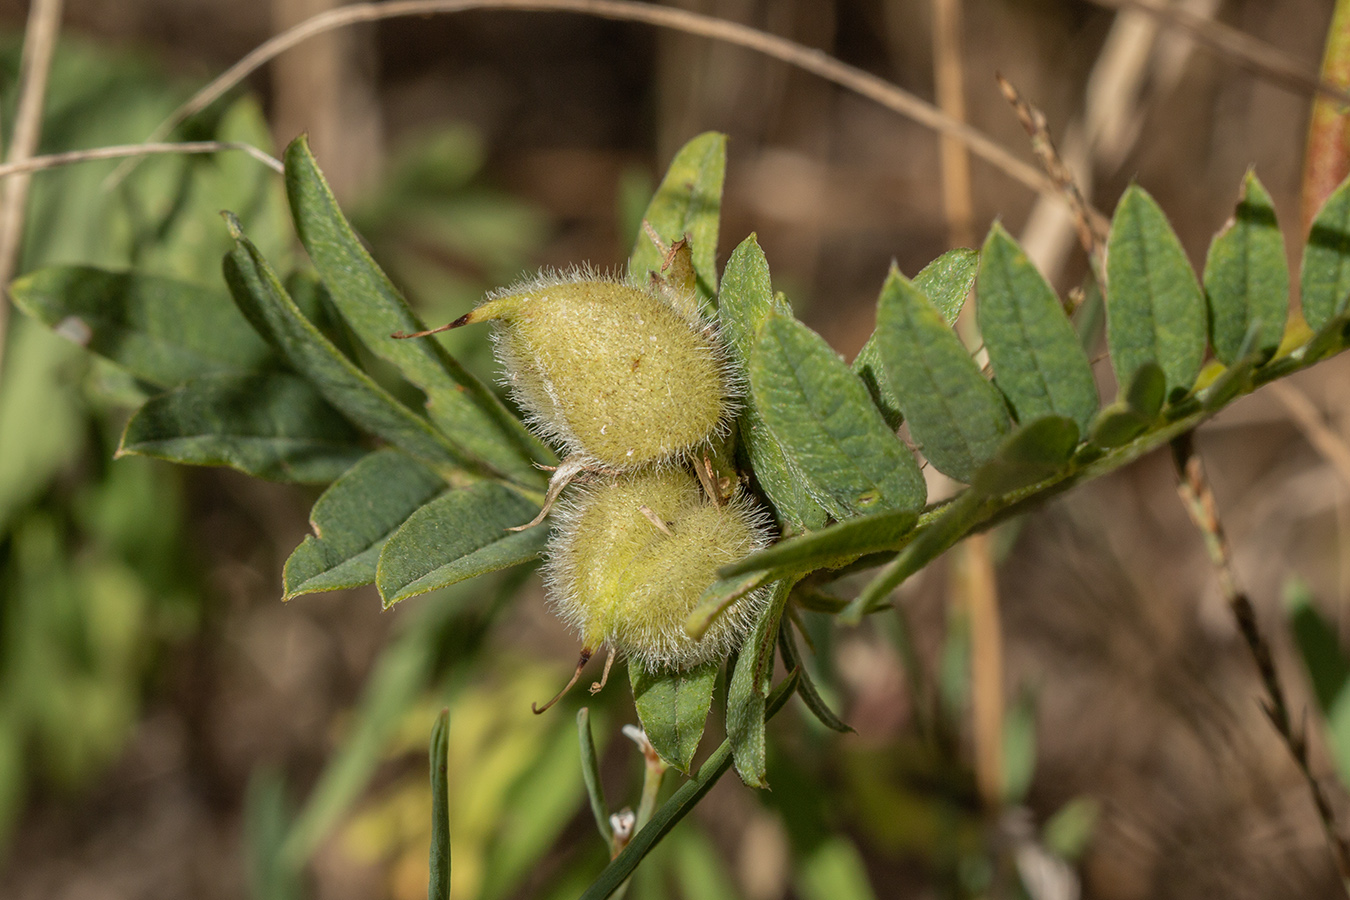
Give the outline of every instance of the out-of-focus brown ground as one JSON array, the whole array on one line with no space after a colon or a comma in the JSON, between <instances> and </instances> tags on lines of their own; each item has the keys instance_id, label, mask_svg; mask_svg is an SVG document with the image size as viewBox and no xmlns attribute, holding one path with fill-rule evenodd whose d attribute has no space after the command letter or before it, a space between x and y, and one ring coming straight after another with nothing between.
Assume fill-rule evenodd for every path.
<instances>
[{"instance_id":1,"label":"out-of-focus brown ground","mask_svg":"<svg viewBox=\"0 0 1350 900\"><path fill-rule=\"evenodd\" d=\"M616 265L624 256L615 199L620 176L634 165L654 174L682 140L711 127L731 135L722 253L753 229L799 313L848 358L871 332L874 298L892 258L909 274L947 247L936 143L931 133L855 96L747 52L630 25L559 15L472 13L363 28L333 51L257 78L278 117L278 139L310 129L320 159L354 189L377 178L383 152L433 120L466 120L483 131L496 184L546 207L559 225L538 263ZM1103 899L1337 896L1334 870L1308 796L1259 707L1259 685L1196 535L1175 495L1170 459L1160 452L1031 516L999 573L1009 687L1036 685L1040 755L1031 803L1040 815L1085 792L1103 801L1102 824L1084 867L1086 895ZM305 785L329 751L334 717L350 705L391 621L368 590L278 603L281 561L304 534L308 494L224 473L195 475L192 527L213 593L207 629L167 664L127 755L83 797L35 797L0 877L0 895L12 898L234 898L244 892L239 831L240 797L250 769L262 762L281 764ZM1153 94L1145 78L1138 145L1098 178L1093 201L1108 212L1126 181L1137 178L1163 205L1195 262L1230 211L1243 171L1254 164L1292 235L1308 102L1206 51L1183 54L1174 85ZM1301 710L1309 702L1281 625L1279 596L1289 575L1307 580L1325 611L1344 622L1350 591L1344 563L1350 492L1266 391L1240 402L1198 433L1243 580ZM1045 0L970 0L965 5L965 80L970 119L1024 156L1026 139L992 82L999 70L1045 111L1057 135L1081 112L1084 89L1115 15L1086 3ZM685 4L786 34L929 96L933 94L927 0L690 0ZM69 0L68 27L117 43L144 45L189 74L212 75L314 2L231 3L215 0ZM1315 67L1331 0L1230 0L1217 16ZM976 231L997 217L1018 234L1035 198L978 161L972 165ZM1350 362L1338 359L1296 379L1339 433L1350 434ZM384 882L332 850L315 863L319 898L379 897ZM941 572L927 573L903 591L931 651L944 623ZM847 672L855 709L899 709L900 696L883 665ZM286 78L324 64L350 89L309 94ZM753 818L741 787L723 784L709 801L735 821ZM1062 291L1076 284L1085 266L1078 252L1055 277ZM0 22L18 28L27 4L4 0ZM886 891L891 863L875 860L878 896L909 896ZM888 726L849 741L881 740L905 723L900 712ZM569 640L544 625L564 660Z\"/></svg>"}]
</instances>

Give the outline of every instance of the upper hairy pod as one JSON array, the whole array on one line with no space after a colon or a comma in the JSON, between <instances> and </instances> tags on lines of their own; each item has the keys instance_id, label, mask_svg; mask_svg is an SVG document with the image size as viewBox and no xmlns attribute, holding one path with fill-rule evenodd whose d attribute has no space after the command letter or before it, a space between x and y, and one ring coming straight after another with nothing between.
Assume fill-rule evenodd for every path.
<instances>
[{"instance_id":1,"label":"upper hairy pod","mask_svg":"<svg viewBox=\"0 0 1350 900\"><path fill-rule=\"evenodd\" d=\"M638 287L584 270L571 273L546 275L497 293L455 324L495 321L495 343L509 389L535 426L546 437L559 442L568 454L579 454L606 468L622 471L669 460L695 448L725 428L734 411L734 390L713 327L700 317L693 298Z\"/></svg>"},{"instance_id":2,"label":"upper hairy pod","mask_svg":"<svg viewBox=\"0 0 1350 900\"><path fill-rule=\"evenodd\" d=\"M686 633L683 626L720 567L739 560L768 542L766 518L747 496L739 494L724 506L705 498L697 481L683 469L670 467L608 478L580 489L564 506L549 551L545 573L557 612L580 632L585 649L593 651L603 644L652 668L683 669L723 657L743 639L766 600L762 591L743 597L717 619L697 641Z\"/></svg>"}]
</instances>

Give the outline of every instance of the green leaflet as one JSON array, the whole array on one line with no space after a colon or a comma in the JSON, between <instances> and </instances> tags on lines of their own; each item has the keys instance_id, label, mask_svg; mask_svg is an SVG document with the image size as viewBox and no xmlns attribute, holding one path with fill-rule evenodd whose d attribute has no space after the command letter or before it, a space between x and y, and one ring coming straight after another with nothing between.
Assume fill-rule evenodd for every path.
<instances>
[{"instance_id":1,"label":"green leaflet","mask_svg":"<svg viewBox=\"0 0 1350 900\"><path fill-rule=\"evenodd\" d=\"M973 489L987 496L1004 494L1038 483L1063 472L1067 467L1079 442L1079 428L1072 419L1052 415L1031 422L1016 430L1000 445L993 458L982 467L976 475Z\"/></svg>"},{"instance_id":2,"label":"green leaflet","mask_svg":"<svg viewBox=\"0 0 1350 900\"><path fill-rule=\"evenodd\" d=\"M629 660L629 673L635 704L642 727L652 745L664 761L687 775L702 735L712 702L714 686L721 663L716 660L683 672L652 672L645 669L637 659Z\"/></svg>"},{"instance_id":3,"label":"green leaflet","mask_svg":"<svg viewBox=\"0 0 1350 900\"><path fill-rule=\"evenodd\" d=\"M872 403L862 383L821 337L790 316L772 311L762 325L751 356L750 381L753 399L788 457L796 463L813 497L837 519L881 509L916 509L923 505L926 488L916 460L894 435Z\"/></svg>"},{"instance_id":4,"label":"green leaflet","mask_svg":"<svg viewBox=\"0 0 1350 900\"><path fill-rule=\"evenodd\" d=\"M726 160L726 135L714 132L706 132L692 139L677 152L643 217L664 241L672 244L687 234L690 238L698 296L705 309L710 309L717 294L716 256ZM644 233L639 233L629 263L629 277L645 287L650 272L660 273L663 261L660 253Z\"/></svg>"},{"instance_id":5,"label":"green leaflet","mask_svg":"<svg viewBox=\"0 0 1350 900\"><path fill-rule=\"evenodd\" d=\"M336 306L357 337L376 355L394 365L410 382L426 393L429 417L463 455L477 457L527 484L537 484L541 478L532 463L532 455L551 459L548 452L479 380L464 369L433 337L400 340L392 337L394 333L426 330L395 286L370 256L341 211L302 134L286 149L286 186L298 234Z\"/></svg>"},{"instance_id":6,"label":"green leaflet","mask_svg":"<svg viewBox=\"0 0 1350 900\"><path fill-rule=\"evenodd\" d=\"M990 458L1011 424L999 391L985 379L959 339L925 295L894 268L885 282L878 302L877 345L885 372L913 435L927 458L937 469L954 478L969 483L982 462Z\"/></svg>"},{"instance_id":7,"label":"green leaflet","mask_svg":"<svg viewBox=\"0 0 1350 900\"><path fill-rule=\"evenodd\" d=\"M1315 331L1320 331L1332 321L1345 313L1350 296L1350 177L1330 195L1313 220L1304 254L1301 271L1302 309L1307 323Z\"/></svg>"},{"instance_id":8,"label":"green leaflet","mask_svg":"<svg viewBox=\"0 0 1350 900\"><path fill-rule=\"evenodd\" d=\"M747 576L719 579L709 586L700 597L699 603L690 614L684 625L685 632L692 638L697 639L702 637L715 619L729 608L735 601L760 587L770 580L770 572L758 571Z\"/></svg>"},{"instance_id":9,"label":"green leaflet","mask_svg":"<svg viewBox=\"0 0 1350 900\"><path fill-rule=\"evenodd\" d=\"M541 552L549 530L539 525L522 532L509 532L505 529L531 521L539 506L496 482L483 481L446 493L423 506L387 539L379 557L376 582L386 608L404 599L490 572L533 560Z\"/></svg>"},{"instance_id":10,"label":"green leaflet","mask_svg":"<svg viewBox=\"0 0 1350 900\"><path fill-rule=\"evenodd\" d=\"M450 849L450 831L448 793L448 746L449 712L447 708L439 714L434 724L430 742L429 755L432 808L431 841L429 859L429 887L428 900L449 900L451 864Z\"/></svg>"},{"instance_id":11,"label":"green leaflet","mask_svg":"<svg viewBox=\"0 0 1350 900\"><path fill-rule=\"evenodd\" d=\"M578 710L576 720L583 777L593 817L599 833L607 845L612 844L613 834L609 819L609 812L599 767L599 758L590 724L589 708L582 707Z\"/></svg>"},{"instance_id":12,"label":"green leaflet","mask_svg":"<svg viewBox=\"0 0 1350 900\"><path fill-rule=\"evenodd\" d=\"M978 256L976 251L966 248L957 248L946 252L923 268L914 279L914 283L933 303L949 326L955 322L976 279ZM874 331L852 364L853 370L864 382L874 401L891 427L897 429L903 419L899 404L883 371Z\"/></svg>"},{"instance_id":13,"label":"green leaflet","mask_svg":"<svg viewBox=\"0 0 1350 900\"><path fill-rule=\"evenodd\" d=\"M163 387L172 387L197 376L252 373L273 354L220 289L163 277L127 272L113 272L87 266L56 266L35 271L14 282L10 289L16 304L28 314L144 380Z\"/></svg>"},{"instance_id":14,"label":"green leaflet","mask_svg":"<svg viewBox=\"0 0 1350 900\"><path fill-rule=\"evenodd\" d=\"M963 492L941 510L938 516L917 532L913 540L865 586L863 590L840 614L840 620L846 624L857 624L867 614L883 607L894 589L969 533L974 524L982 520L984 496L977 490L971 489Z\"/></svg>"},{"instance_id":15,"label":"green leaflet","mask_svg":"<svg viewBox=\"0 0 1350 900\"><path fill-rule=\"evenodd\" d=\"M1023 424L1048 415L1068 417L1085 431L1098 407L1099 401L1089 361L1055 293L1017 243L999 223L994 224L981 251L977 289L977 317L996 381Z\"/></svg>"},{"instance_id":16,"label":"green leaflet","mask_svg":"<svg viewBox=\"0 0 1350 900\"><path fill-rule=\"evenodd\" d=\"M1253 172L1247 171L1233 218L1211 242L1203 277L1214 355L1225 365L1231 366L1241 360L1251 329L1257 329L1257 343L1252 349L1258 350L1263 360L1271 356L1282 339L1289 302L1289 278L1283 241L1271 199Z\"/></svg>"},{"instance_id":17,"label":"green leaflet","mask_svg":"<svg viewBox=\"0 0 1350 900\"><path fill-rule=\"evenodd\" d=\"M401 404L347 358L300 311L251 242L243 234L236 219L226 213L227 222L236 241L235 249L224 258L225 278L241 311L257 330L276 348L295 370L309 379L315 389L352 421L432 465L475 464L446 443L445 438L420 417Z\"/></svg>"},{"instance_id":18,"label":"green leaflet","mask_svg":"<svg viewBox=\"0 0 1350 900\"><path fill-rule=\"evenodd\" d=\"M839 733L851 733L855 730L841 720L828 705L817 689L798 648L791 624L786 622L780 625L779 640L779 647L783 655L784 663L788 670L798 672L797 692L811 713L826 727Z\"/></svg>"},{"instance_id":19,"label":"green leaflet","mask_svg":"<svg viewBox=\"0 0 1350 900\"><path fill-rule=\"evenodd\" d=\"M745 382L749 381L748 370L755 337L763 323L774 311L787 312L773 296L768 265L753 233L735 249L726 264L718 298L720 329L730 357ZM739 448L743 458L743 468L751 470L782 521L792 530L799 531L824 527L828 515L811 497L800 474L785 455L779 442L765 423L754 394L746 396L738 424Z\"/></svg>"},{"instance_id":20,"label":"green leaflet","mask_svg":"<svg viewBox=\"0 0 1350 900\"><path fill-rule=\"evenodd\" d=\"M1093 445L1108 449L1122 446L1144 432L1157 420L1165 398L1166 377L1158 363L1150 362L1140 367L1132 379L1124 396L1103 409L1091 426L1089 438Z\"/></svg>"},{"instance_id":21,"label":"green leaflet","mask_svg":"<svg viewBox=\"0 0 1350 900\"><path fill-rule=\"evenodd\" d=\"M851 518L825 528L784 539L735 563L723 567L718 573L720 578L727 579L758 571L772 571L777 574L802 573L847 564L864 555L896 548L896 544L913 529L918 516L913 510L890 510Z\"/></svg>"},{"instance_id":22,"label":"green leaflet","mask_svg":"<svg viewBox=\"0 0 1350 900\"><path fill-rule=\"evenodd\" d=\"M774 586L770 601L740 649L731 678L727 700L726 729L737 771L745 784L752 787L767 788L765 730L770 681L772 674L779 625L792 587L792 581L780 581Z\"/></svg>"},{"instance_id":23,"label":"green leaflet","mask_svg":"<svg viewBox=\"0 0 1350 900\"><path fill-rule=\"evenodd\" d=\"M1334 627L1321 616L1306 588L1294 583L1287 592L1291 632L1308 674L1317 703L1325 718L1334 761L1343 781L1350 778L1350 665L1341 649Z\"/></svg>"},{"instance_id":24,"label":"green leaflet","mask_svg":"<svg viewBox=\"0 0 1350 900\"><path fill-rule=\"evenodd\" d=\"M1144 363L1156 362L1166 375L1167 393L1190 390L1200 369L1206 348L1207 326L1203 294L1176 235L1156 202L1140 186L1130 185L1117 206L1108 242L1107 335L1113 364L1119 384L1125 384Z\"/></svg>"},{"instance_id":25,"label":"green leaflet","mask_svg":"<svg viewBox=\"0 0 1350 900\"><path fill-rule=\"evenodd\" d=\"M338 477L367 453L358 432L303 379L284 373L276 372L264 375L212 376L191 379L181 386L149 400L132 416L124 431L118 453L150 456L191 465L225 465L262 478L281 481L326 482Z\"/></svg>"},{"instance_id":26,"label":"green leaflet","mask_svg":"<svg viewBox=\"0 0 1350 900\"><path fill-rule=\"evenodd\" d=\"M731 765L733 760L732 741L729 737L707 758L696 774L679 787L657 811L647 825L636 834L619 856L612 860L579 900L604 900L612 895L632 874L639 864L682 818L687 815ZM763 719L772 718L786 703L795 688L797 673L790 673L770 694L763 710Z\"/></svg>"},{"instance_id":27,"label":"green leaflet","mask_svg":"<svg viewBox=\"0 0 1350 900\"><path fill-rule=\"evenodd\" d=\"M354 587L375 582L379 554L385 540L417 510L448 489L444 480L426 466L397 450L388 447L368 455L339 478L317 499L309 516L314 534L307 536L286 561L283 578L285 600L304 594Z\"/></svg>"}]
</instances>

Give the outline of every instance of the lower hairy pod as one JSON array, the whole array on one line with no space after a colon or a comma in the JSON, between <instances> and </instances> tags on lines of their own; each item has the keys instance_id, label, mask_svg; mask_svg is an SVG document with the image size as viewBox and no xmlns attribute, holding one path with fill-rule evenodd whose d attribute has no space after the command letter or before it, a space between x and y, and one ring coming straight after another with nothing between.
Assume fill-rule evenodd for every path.
<instances>
[{"instance_id":1,"label":"lower hairy pod","mask_svg":"<svg viewBox=\"0 0 1350 900\"><path fill-rule=\"evenodd\" d=\"M581 634L586 659L603 644L651 669L680 670L724 657L741 642L768 598L763 591L747 595L722 614L698 640L689 636L683 627L704 591L715 581L717 570L768 544L767 516L743 493L722 505L705 496L698 482L685 471L674 467L615 476L582 487L561 507L545 571L555 611Z\"/></svg>"}]
</instances>

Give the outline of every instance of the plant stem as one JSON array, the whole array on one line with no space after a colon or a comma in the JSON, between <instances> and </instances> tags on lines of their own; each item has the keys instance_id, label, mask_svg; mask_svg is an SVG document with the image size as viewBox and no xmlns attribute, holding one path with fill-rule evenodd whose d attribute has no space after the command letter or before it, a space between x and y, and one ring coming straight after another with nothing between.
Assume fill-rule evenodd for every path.
<instances>
[{"instance_id":1,"label":"plant stem","mask_svg":"<svg viewBox=\"0 0 1350 900\"><path fill-rule=\"evenodd\" d=\"M1172 441L1173 458L1179 477L1178 491L1192 520L1200 531L1218 576L1221 588L1232 610L1240 632L1258 670L1269 702L1263 709L1290 752L1309 790L1342 880L1343 888L1350 877L1350 845L1339 835L1333 810L1326 792L1310 768L1306 734L1294 728L1289 712L1287 696L1274 664L1270 646L1260 631L1250 599L1238 587L1225 534L1218 516L1215 501L1200 458L1195 450L1191 433L1187 432Z\"/></svg>"},{"instance_id":2,"label":"plant stem","mask_svg":"<svg viewBox=\"0 0 1350 900\"><path fill-rule=\"evenodd\" d=\"M181 122L210 105L258 68L285 51L319 34L356 24L401 17L445 14L481 9L567 12L625 21L639 22L741 46L810 72L868 98L931 129L963 141L973 153L1034 191L1055 197L1057 191L1048 178L981 131L953 118L929 103L887 81L816 50L745 25L679 9L627 0L391 0L378 3L352 3L313 17L273 37L254 49L197 93L154 130L148 141L163 141ZM126 176L127 166L114 173L114 181Z\"/></svg>"},{"instance_id":3,"label":"plant stem","mask_svg":"<svg viewBox=\"0 0 1350 900\"><path fill-rule=\"evenodd\" d=\"M39 143L47 82L63 10L63 0L32 0L26 28L20 68L19 97L13 134L6 156L7 163L19 163L33 156ZM8 286L18 261L28 190L28 177L21 175L7 181L0 206L0 291L5 294L0 300L0 371L2 371L9 311Z\"/></svg>"}]
</instances>

